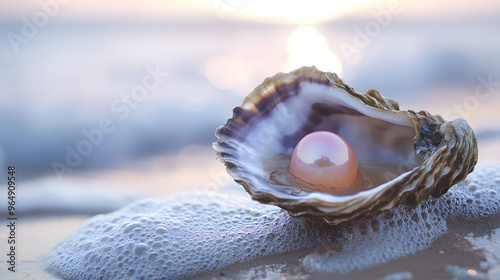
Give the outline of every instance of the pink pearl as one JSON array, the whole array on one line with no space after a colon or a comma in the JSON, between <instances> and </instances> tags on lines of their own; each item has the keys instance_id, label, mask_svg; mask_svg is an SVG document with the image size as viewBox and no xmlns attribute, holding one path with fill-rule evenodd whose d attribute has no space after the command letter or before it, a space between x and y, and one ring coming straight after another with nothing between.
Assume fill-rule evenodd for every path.
<instances>
[{"instance_id":1,"label":"pink pearl","mask_svg":"<svg viewBox=\"0 0 500 280\"><path fill-rule=\"evenodd\" d=\"M348 143L338 135L334 133L326 131L317 131L309 134L302 138L294 149L291 160L290 169L291 174L298 179L297 182L306 187L311 187L322 190L330 190L336 187L348 187L356 178L358 174L358 169L357 160L354 152Z\"/></svg>"}]
</instances>

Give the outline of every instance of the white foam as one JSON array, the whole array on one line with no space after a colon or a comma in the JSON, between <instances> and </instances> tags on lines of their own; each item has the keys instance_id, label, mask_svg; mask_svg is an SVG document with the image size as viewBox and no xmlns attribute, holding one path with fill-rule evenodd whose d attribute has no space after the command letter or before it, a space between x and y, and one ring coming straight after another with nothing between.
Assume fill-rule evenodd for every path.
<instances>
[{"instance_id":1,"label":"white foam","mask_svg":"<svg viewBox=\"0 0 500 280\"><path fill-rule=\"evenodd\" d=\"M405 272L392 273L382 278L378 278L377 280L412 280L413 278L413 274L405 271Z\"/></svg>"},{"instance_id":2,"label":"white foam","mask_svg":"<svg viewBox=\"0 0 500 280\"><path fill-rule=\"evenodd\" d=\"M86 279L102 277L106 279L144 279L179 278L194 275L204 271L219 269L231 264L321 245L325 250L307 255L301 262L302 267L308 271L346 273L355 269L365 268L422 250L446 232L450 221L466 224L479 218L483 219L500 212L500 166L478 168L465 182L453 187L443 198L427 201L416 207L403 206L377 216L367 217L335 226L327 226L322 222L293 218L280 208L251 201L248 196L240 191L220 193L212 195L194 194L185 194L162 199L149 199L134 203L118 211L105 215L99 215L89 220L76 232L46 255L45 259L50 270L66 279Z\"/></svg>"}]
</instances>

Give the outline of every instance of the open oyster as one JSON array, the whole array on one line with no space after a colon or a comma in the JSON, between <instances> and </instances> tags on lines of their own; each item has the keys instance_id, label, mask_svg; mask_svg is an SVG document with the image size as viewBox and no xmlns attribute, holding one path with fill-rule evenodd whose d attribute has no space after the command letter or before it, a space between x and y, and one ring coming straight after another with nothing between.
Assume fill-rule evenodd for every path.
<instances>
[{"instance_id":1,"label":"open oyster","mask_svg":"<svg viewBox=\"0 0 500 280\"><path fill-rule=\"evenodd\" d=\"M287 74L280 73L266 80L249 94L241 106L234 109L233 116L225 125L218 128L216 134L219 141L213 144L220 160L224 162L230 175L257 201L276 205L286 210L293 216L304 216L324 220L330 224L337 224L364 214L388 210L402 203L414 205L430 197L440 197L453 185L465 179L468 173L472 172L477 161L477 143L472 129L463 118L447 122L438 115L434 116L425 111L400 111L397 101L382 97L379 92L372 89L363 94L346 85L335 73L322 72L313 67L303 67ZM306 135L315 131L330 131L339 135L349 143L356 155L362 182L353 191L342 193L320 191L298 184L289 173L291 156L297 143Z\"/></svg>"}]
</instances>

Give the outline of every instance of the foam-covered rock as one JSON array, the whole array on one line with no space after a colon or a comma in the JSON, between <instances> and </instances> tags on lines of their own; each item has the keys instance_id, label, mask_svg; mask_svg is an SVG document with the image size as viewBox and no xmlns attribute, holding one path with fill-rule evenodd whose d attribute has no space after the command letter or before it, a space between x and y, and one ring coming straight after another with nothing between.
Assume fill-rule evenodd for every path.
<instances>
[{"instance_id":1,"label":"foam-covered rock","mask_svg":"<svg viewBox=\"0 0 500 280\"><path fill-rule=\"evenodd\" d=\"M239 191L229 191L210 195L198 194L185 194L162 199L149 199L134 203L118 211L105 215L98 215L89 220L76 232L46 255L45 259L50 270L66 279L164 279L179 278L197 274L204 271L218 269L231 264L321 245L326 250L307 255L300 263L308 271L346 273L352 270L365 268L422 250L446 232L450 221L460 224L489 217L500 212L500 166L480 167L465 181L450 189L449 193L438 199L428 200L416 207L402 206L376 216L365 217L336 226L327 226L322 222L293 218L280 208L251 201L247 195Z\"/></svg>"}]
</instances>

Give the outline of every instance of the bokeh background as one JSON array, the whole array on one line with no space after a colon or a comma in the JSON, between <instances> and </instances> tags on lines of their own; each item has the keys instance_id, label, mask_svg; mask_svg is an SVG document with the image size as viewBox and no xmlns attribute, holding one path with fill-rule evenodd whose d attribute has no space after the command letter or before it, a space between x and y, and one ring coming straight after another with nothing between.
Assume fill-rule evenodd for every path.
<instances>
[{"instance_id":1,"label":"bokeh background","mask_svg":"<svg viewBox=\"0 0 500 280\"><path fill-rule=\"evenodd\" d=\"M450 118L464 117L476 131L480 149L480 163L500 161L500 115L500 2L493 0L432 1L428 0L320 1L209 0L201 1L159 0L130 1L106 0L0 0L0 171L16 164L19 185L18 210L22 215L59 214L83 214L84 218L26 218L21 224L20 238L27 246L20 248L23 261L35 259L67 236L90 215L111 211L142 197L176 193L190 190L213 191L231 181L211 147L216 129L230 118L234 107L240 105L246 95L267 77L303 66L316 65L320 70L338 73L349 85L362 92L374 87L386 96L398 100L403 109L425 110ZM5 206L6 198L2 195L0 202ZM92 143L85 134L93 134ZM142 87L146 79L147 90Z\"/></svg>"},{"instance_id":2,"label":"bokeh background","mask_svg":"<svg viewBox=\"0 0 500 280\"><path fill-rule=\"evenodd\" d=\"M237 0L183 1L161 0L133 1L55 0L27 1L1 0L0 5L0 131L0 149L4 164L16 164L22 173L21 180L56 175L54 162L63 164L70 169L59 169L62 179L90 171L140 168L155 160L153 165L167 173L186 164L193 165L215 156L210 147L215 138L214 130L232 115L231 109L240 104L247 93L269 76L305 65L315 65L322 70L336 72L349 84L359 91L375 88L385 95L398 100L404 109L426 109L433 113L467 119L479 133L492 134L499 125L500 51L500 4L496 1L409 1L283 1ZM87 139L82 131L96 129L104 118L111 120L114 130L109 133L72 167L66 163L66 157ZM138 101L131 94L148 74L148 68L162 72L161 82ZM485 160L494 160L499 154L482 154ZM490 81L477 96L476 90L485 80ZM129 96L131 104L124 101Z\"/></svg>"}]
</instances>

